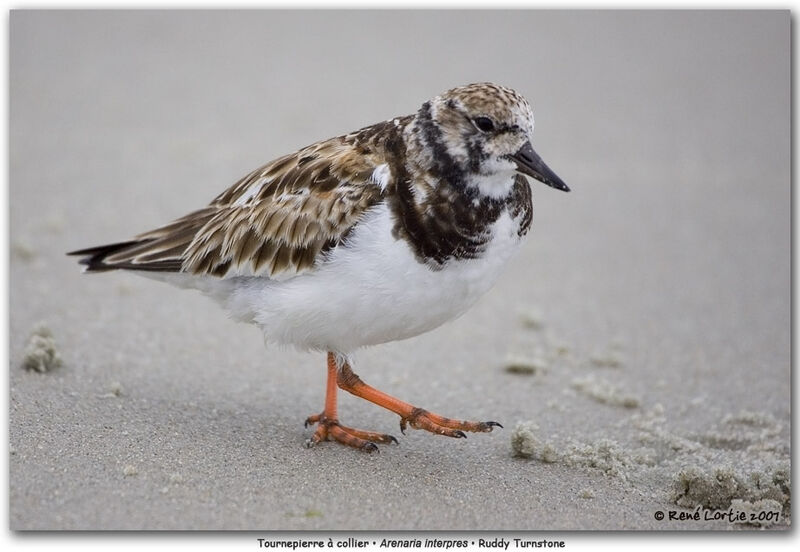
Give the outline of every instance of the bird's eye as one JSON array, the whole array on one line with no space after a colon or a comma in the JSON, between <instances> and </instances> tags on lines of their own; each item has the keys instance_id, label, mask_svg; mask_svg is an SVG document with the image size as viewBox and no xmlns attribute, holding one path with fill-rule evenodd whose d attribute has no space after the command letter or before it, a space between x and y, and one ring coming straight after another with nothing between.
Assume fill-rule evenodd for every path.
<instances>
[{"instance_id":1,"label":"bird's eye","mask_svg":"<svg viewBox=\"0 0 800 552\"><path fill-rule=\"evenodd\" d=\"M494 130L495 126L492 120L486 117L475 117L472 121L475 126L482 132L490 132Z\"/></svg>"}]
</instances>

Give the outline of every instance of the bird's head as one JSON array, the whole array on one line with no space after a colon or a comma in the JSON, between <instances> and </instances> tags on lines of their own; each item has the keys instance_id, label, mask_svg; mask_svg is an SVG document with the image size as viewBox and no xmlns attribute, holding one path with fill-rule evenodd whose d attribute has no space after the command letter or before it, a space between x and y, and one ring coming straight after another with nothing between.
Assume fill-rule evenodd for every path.
<instances>
[{"instance_id":1,"label":"bird's head","mask_svg":"<svg viewBox=\"0 0 800 552\"><path fill-rule=\"evenodd\" d=\"M415 134L427 153L430 167L444 179L476 189L483 195L502 198L509 192L514 173L518 172L534 178L554 188L569 192L568 187L541 159L532 148L531 139L534 128L534 118L528 102L514 90L490 83L476 83L452 89L423 104L416 117Z\"/></svg>"}]
</instances>

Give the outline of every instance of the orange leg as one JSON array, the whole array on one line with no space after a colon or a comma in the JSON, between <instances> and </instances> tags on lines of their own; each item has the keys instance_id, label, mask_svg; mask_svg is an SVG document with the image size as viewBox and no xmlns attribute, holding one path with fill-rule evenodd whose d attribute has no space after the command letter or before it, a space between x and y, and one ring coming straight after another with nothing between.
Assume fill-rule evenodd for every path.
<instances>
[{"instance_id":1,"label":"orange leg","mask_svg":"<svg viewBox=\"0 0 800 552\"><path fill-rule=\"evenodd\" d=\"M363 450L370 453L379 450L373 442L385 443L398 442L393 436L341 426L338 420L337 407L337 376L338 368L334 353L328 353L328 378L327 382L325 406L322 413L310 416L305 422L306 427L310 424L318 423L319 425L314 434L309 441L307 445L312 446L329 438L349 446Z\"/></svg>"},{"instance_id":2,"label":"orange leg","mask_svg":"<svg viewBox=\"0 0 800 552\"><path fill-rule=\"evenodd\" d=\"M377 450L374 442L387 443L392 441L397 442L393 436L344 427L340 425L337 418L337 387L376 404L398 414L401 418L400 425L403 434L407 426L417 429L423 429L433 433L459 438L466 438L464 431L477 432L491 432L495 426L502 427L499 423L491 421L485 422L464 421L447 418L414 406L380 391L364 383L352 370L346 362L339 368L333 353L328 352L328 376L325 409L321 414L310 416L306 421L306 426L315 423L320 424L310 440L309 445L331 438L344 444L370 452Z\"/></svg>"},{"instance_id":3,"label":"orange leg","mask_svg":"<svg viewBox=\"0 0 800 552\"><path fill-rule=\"evenodd\" d=\"M346 362L339 371L337 383L340 388L398 414L401 418L400 424L401 430L404 434L407 426L417 429L423 429L433 433L459 438L467 438L463 431L476 432L491 432L495 426L502 427L499 423L491 421L481 422L455 420L432 413L395 398L364 383L351 369Z\"/></svg>"}]
</instances>

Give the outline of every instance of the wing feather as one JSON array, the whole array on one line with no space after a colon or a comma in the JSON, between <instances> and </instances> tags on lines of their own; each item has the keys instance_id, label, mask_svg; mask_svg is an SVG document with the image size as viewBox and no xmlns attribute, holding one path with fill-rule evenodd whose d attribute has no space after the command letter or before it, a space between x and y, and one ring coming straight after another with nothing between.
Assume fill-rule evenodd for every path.
<instances>
[{"instance_id":1,"label":"wing feather","mask_svg":"<svg viewBox=\"0 0 800 552\"><path fill-rule=\"evenodd\" d=\"M383 126L377 125L352 134L311 145L251 172L214 199L208 206L161 227L137 236L133 241L73 252L87 256L82 260L89 270L108 270L117 268L184 272L225 277L244 275L261 275L271 277L296 274L314 267L323 252L340 243L368 209L381 200L383 191L371 178L375 168L385 162L380 136Z\"/></svg>"}]
</instances>

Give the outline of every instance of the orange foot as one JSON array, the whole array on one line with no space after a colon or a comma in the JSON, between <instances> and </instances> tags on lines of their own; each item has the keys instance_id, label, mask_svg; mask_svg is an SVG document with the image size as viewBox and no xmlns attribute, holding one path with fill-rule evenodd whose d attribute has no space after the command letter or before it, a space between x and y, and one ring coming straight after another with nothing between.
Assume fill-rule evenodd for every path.
<instances>
[{"instance_id":1,"label":"orange foot","mask_svg":"<svg viewBox=\"0 0 800 552\"><path fill-rule=\"evenodd\" d=\"M397 413L401 417L400 426L403 433L408 426L455 438L466 438L464 431L475 432L491 432L494 427L504 427L495 421L479 422L455 420L441 416L413 406L367 385L354 373L346 362L339 368L334 353L328 352L328 375L325 408L321 414L310 416L305 423L306 427L310 424L319 423L318 428L307 444L312 446L323 440L332 439L346 445L369 452L373 452L379 450L374 443L398 443L394 436L350 428L339 424L337 416L337 387Z\"/></svg>"},{"instance_id":2,"label":"orange foot","mask_svg":"<svg viewBox=\"0 0 800 552\"><path fill-rule=\"evenodd\" d=\"M313 446L321 441L331 439L343 444L371 453L378 451L378 447L373 443L397 443L397 439L390 435L356 429L341 425L336 419L330 419L323 413L311 416L306 420L305 425L307 427L311 424L320 423L314 434L307 443L309 447Z\"/></svg>"},{"instance_id":3,"label":"orange foot","mask_svg":"<svg viewBox=\"0 0 800 552\"><path fill-rule=\"evenodd\" d=\"M491 432L494 427L503 427L500 423L492 421L484 422L478 422L455 420L438 415L419 408L411 407L410 413L405 417L402 413L400 423L401 431L404 435L407 426L417 429L423 429L430 432L457 438L466 438L464 431L475 432Z\"/></svg>"}]
</instances>

